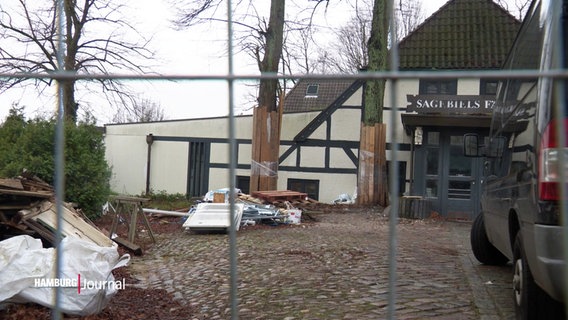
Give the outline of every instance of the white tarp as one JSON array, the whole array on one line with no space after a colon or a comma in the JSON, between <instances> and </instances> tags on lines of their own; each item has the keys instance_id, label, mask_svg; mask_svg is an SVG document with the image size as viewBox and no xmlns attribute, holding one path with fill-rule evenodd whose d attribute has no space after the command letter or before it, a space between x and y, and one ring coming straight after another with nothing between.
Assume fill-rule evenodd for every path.
<instances>
[{"instance_id":1,"label":"white tarp","mask_svg":"<svg viewBox=\"0 0 568 320\"><path fill-rule=\"evenodd\" d=\"M55 295L56 291L53 287L62 287L61 292L60 310L64 313L84 316L101 312L117 290L124 289L124 280L115 280L111 271L116 268L127 265L130 259L129 255L119 256L116 246L110 247L101 247L87 241L71 237L64 238L59 245L62 249L61 278L55 279L56 271L55 258L56 252L54 248L43 248L40 240L24 235L10 238L0 242L0 297L0 301L33 302L50 308L54 307Z\"/></svg>"}]
</instances>

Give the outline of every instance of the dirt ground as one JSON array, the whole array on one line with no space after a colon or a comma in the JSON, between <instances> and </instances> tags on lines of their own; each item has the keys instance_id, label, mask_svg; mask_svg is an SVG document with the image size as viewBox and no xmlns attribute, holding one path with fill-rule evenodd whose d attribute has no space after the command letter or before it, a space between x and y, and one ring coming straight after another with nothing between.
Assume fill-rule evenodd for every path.
<instances>
[{"instance_id":1,"label":"dirt ground","mask_svg":"<svg viewBox=\"0 0 568 320\"><path fill-rule=\"evenodd\" d=\"M183 306L174 300L172 295L164 290L152 289L129 288L128 290L119 290L107 306L100 314L83 317L64 315L64 319L104 320L117 319L170 319L174 320L181 319L186 319L194 313L192 306ZM10 304L4 310L0 310L0 320L41 319L52 319L52 313L50 309L36 304ZM164 217L150 217L150 224L154 233L183 233L180 223L180 218ZM113 274L116 280L121 280L125 277L125 283L134 284L138 281L129 274L128 267L113 269ZM102 229L109 229L111 221L108 217L104 217L94 223ZM142 238L141 246L146 250L152 248L152 243L146 238ZM123 249L119 248L120 255L128 252Z\"/></svg>"},{"instance_id":2,"label":"dirt ground","mask_svg":"<svg viewBox=\"0 0 568 320\"><path fill-rule=\"evenodd\" d=\"M187 305L183 305L174 299L172 294L163 289L145 289L130 287L128 290L119 290L103 311L99 314L83 317L68 315L63 315L64 319L104 320L117 319L123 320L128 319L189 319L194 313L194 307ZM39 319L52 319L52 313L50 309L39 305L31 304L9 304L0 309L0 320ZM180 217L168 217L150 216L149 221L153 232L157 235L162 233L175 234L185 232L181 226L183 222ZM139 281L130 275L127 266L113 270L113 274L116 280L126 279L126 284L135 284ZM109 216L105 216L94 222L103 231L110 230L112 221ZM138 238L136 242L142 247L143 251L150 250L153 245L148 236ZM117 233L125 238L127 231L125 225L119 225ZM248 227L248 230L267 228L269 226L258 225L253 227ZM123 248L119 247L119 255L129 252ZM137 230L144 232L144 226L140 223ZM305 223L315 223L309 219Z\"/></svg>"}]
</instances>

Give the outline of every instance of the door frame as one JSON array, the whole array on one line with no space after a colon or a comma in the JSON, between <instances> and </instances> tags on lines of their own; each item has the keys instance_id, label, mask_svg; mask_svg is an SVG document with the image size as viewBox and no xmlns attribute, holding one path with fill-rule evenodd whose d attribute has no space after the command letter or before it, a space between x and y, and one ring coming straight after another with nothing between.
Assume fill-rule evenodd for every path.
<instances>
[{"instance_id":1,"label":"door frame","mask_svg":"<svg viewBox=\"0 0 568 320\"><path fill-rule=\"evenodd\" d=\"M414 179L415 183L414 195L418 195L423 197L428 200L431 210L436 212L445 218L463 220L473 220L480 210L480 197L481 193L480 186L481 178L483 171L483 162L481 158L471 158L471 176L462 178L455 178L450 179L448 167L450 156L450 136L462 135L466 133L476 132L483 136L488 134L487 129L473 128L423 127L424 143L415 147ZM450 181L471 181L469 209L458 214L451 210L450 205L449 192L448 187ZM438 161L437 173L428 175L427 160L428 162L428 153L433 151L437 152L436 156ZM427 181L435 181L437 188L436 195L429 194L427 186ZM431 143L428 139L429 135L434 132L438 132L438 139L437 143ZM448 216L451 211L452 216Z\"/></svg>"}]
</instances>

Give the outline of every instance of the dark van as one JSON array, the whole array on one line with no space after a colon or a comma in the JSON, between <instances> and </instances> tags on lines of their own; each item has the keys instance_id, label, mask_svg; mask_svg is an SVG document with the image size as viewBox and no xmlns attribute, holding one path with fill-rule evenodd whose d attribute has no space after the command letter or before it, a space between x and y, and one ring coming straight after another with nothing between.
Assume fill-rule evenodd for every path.
<instances>
[{"instance_id":1,"label":"dark van","mask_svg":"<svg viewBox=\"0 0 568 320\"><path fill-rule=\"evenodd\" d=\"M467 134L464 138L464 152L466 156L485 156L484 172L481 187L481 211L472 225L471 242L473 253L480 262L493 265L504 264L511 260L513 268L513 292L517 315L522 319L561 319L565 317L563 302L566 298L564 246L568 239L562 223L568 217L566 190L568 176L567 119L568 92L567 49L568 36L567 23L567 0L534 0L529 9L504 67L510 74L499 83L489 136L485 137L475 134ZM528 74L525 70L535 70L535 76ZM518 76L512 77L515 70L519 70Z\"/></svg>"}]
</instances>

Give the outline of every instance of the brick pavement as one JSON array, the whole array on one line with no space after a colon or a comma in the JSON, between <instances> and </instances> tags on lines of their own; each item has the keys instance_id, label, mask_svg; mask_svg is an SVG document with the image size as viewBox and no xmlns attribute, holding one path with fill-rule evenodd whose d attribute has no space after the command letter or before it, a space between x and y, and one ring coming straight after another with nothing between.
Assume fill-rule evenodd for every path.
<instances>
[{"instance_id":1,"label":"brick pavement","mask_svg":"<svg viewBox=\"0 0 568 320\"><path fill-rule=\"evenodd\" d=\"M291 227L252 229L242 229L238 233L239 313L240 319L386 319L388 292L388 220L379 213L358 212L323 214L319 216L320 222ZM398 248L397 257L396 314L397 319L512 319L512 299L510 289L511 267L486 267L476 262L469 251L469 224L427 220L401 220L397 229ZM199 311L188 319L229 319L229 281L228 236L220 234L191 234L185 233L157 234L158 244L141 257L133 257L130 269L140 281L139 286L166 289L182 302L195 306Z\"/></svg>"}]
</instances>

